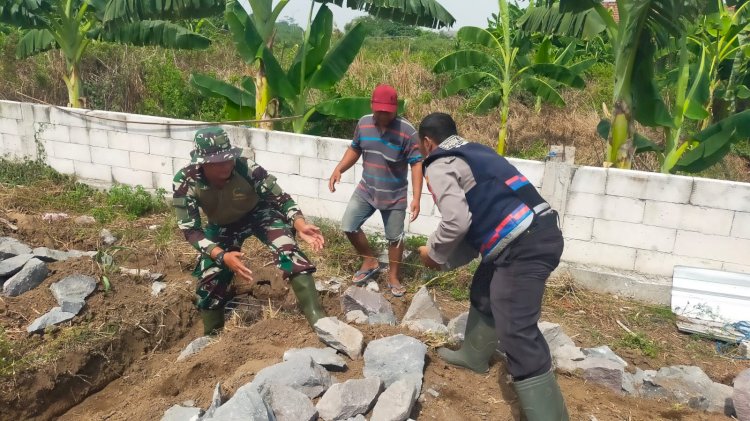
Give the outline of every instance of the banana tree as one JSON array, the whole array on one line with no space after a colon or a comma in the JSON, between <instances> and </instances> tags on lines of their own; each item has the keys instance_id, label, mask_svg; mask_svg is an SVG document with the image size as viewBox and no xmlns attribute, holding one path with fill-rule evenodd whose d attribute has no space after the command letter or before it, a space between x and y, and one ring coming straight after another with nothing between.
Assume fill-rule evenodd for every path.
<instances>
[{"instance_id":1,"label":"banana tree","mask_svg":"<svg viewBox=\"0 0 750 421\"><path fill-rule=\"evenodd\" d=\"M289 69L284 70L268 48L264 46L253 21L240 10L228 11L227 20L237 46L250 46L237 51L249 62L258 56L262 57L266 69L270 70L265 77L270 91L280 98L279 109L281 113L295 116L292 123L293 130L298 133L303 132L307 122L315 113L348 119L355 119L369 112L369 98L353 97L337 98L312 105L308 104L310 90L328 91L342 78L361 48L366 35L364 25L357 24L350 28L336 44L332 46L333 14L326 5L322 5L306 32L304 48L300 48ZM257 110L258 103L252 78L244 78L240 88L206 75L193 74L190 82L204 94L225 99L227 114L244 120ZM255 48L259 48L260 52L254 53ZM255 107L251 106L255 97Z\"/></svg>"},{"instance_id":2,"label":"banana tree","mask_svg":"<svg viewBox=\"0 0 750 421\"><path fill-rule=\"evenodd\" d=\"M476 27L462 27L457 34L457 39L471 46L451 53L441 58L433 67L433 71L439 73L458 70L468 70L452 79L439 93L444 96L452 95L475 86L481 82L489 82L490 87L475 108L476 113L485 113L500 105L500 127L496 149L499 154L504 154L507 139L508 117L511 94L518 89L525 89L541 100L561 106L566 104L556 88L563 85L581 89L586 84L579 74L594 61L588 60L568 66L561 64L570 58L569 52L560 55L552 61L550 51L551 43L543 42L537 54L531 57L520 54L519 42L513 42L510 31L510 12L507 1L500 0L500 29L494 32Z\"/></svg>"},{"instance_id":3,"label":"banana tree","mask_svg":"<svg viewBox=\"0 0 750 421\"><path fill-rule=\"evenodd\" d=\"M92 41L113 42L134 45L153 45L167 48L198 49L207 48L210 43L208 39L174 23L164 20L151 20L151 18L171 18L197 16L215 11L215 7L189 8L189 6L208 6L214 4L214 0L198 0L195 4L188 2L178 4L153 0L5 0L0 6L0 21L21 28L24 32L17 46L16 55L21 59L53 49L60 49L65 59L66 71L64 81L68 90L69 106L80 107L82 93L80 69L81 58ZM143 10L142 17L137 19L127 13L133 7Z\"/></svg>"},{"instance_id":4,"label":"banana tree","mask_svg":"<svg viewBox=\"0 0 750 421\"><path fill-rule=\"evenodd\" d=\"M272 55L276 22L282 11L288 4L290 0L281 0L274 6L272 0L235 0L230 0L227 6L227 16L234 15L235 21L232 31L236 47L243 59L249 66L249 72L254 80L255 88L255 119L266 119L278 116L279 104L274 98L288 93L275 90L266 76L278 69L269 69L276 63L266 61ZM324 5L328 3L357 10L365 11L372 15L421 26L440 28L452 25L456 19L435 0L359 0L355 2L350 0L310 0L311 19L313 7L316 3ZM241 8L247 16L251 16L253 34L238 35L240 30L238 23L246 27L245 20L238 15ZM269 130L272 126L271 122L258 125ZM308 34L312 20L308 19ZM302 48L306 48L308 44L306 39ZM276 88L285 89L285 87L276 86ZM250 41L253 44L242 44ZM306 59L306 54L301 55Z\"/></svg>"}]
</instances>

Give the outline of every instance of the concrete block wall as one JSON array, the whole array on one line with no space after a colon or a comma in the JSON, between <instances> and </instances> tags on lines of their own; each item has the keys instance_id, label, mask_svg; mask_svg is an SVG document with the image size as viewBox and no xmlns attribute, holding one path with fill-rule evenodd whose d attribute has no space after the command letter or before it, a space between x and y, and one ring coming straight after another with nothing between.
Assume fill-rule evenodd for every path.
<instances>
[{"instance_id":1,"label":"concrete block wall","mask_svg":"<svg viewBox=\"0 0 750 421\"><path fill-rule=\"evenodd\" d=\"M643 273L649 275L671 276L673 265L689 265L750 273L750 184L622 170L572 166L565 162L545 162L509 159L560 213L566 244L563 259L568 262ZM162 188L171 191L172 174L188 162L196 122L110 112L75 110L0 100L0 154L15 159L36 159L41 153L48 164L62 173L74 174L86 182L102 186L118 183L139 184L149 189ZM328 178L350 143L346 140L225 126L235 146L244 147L244 155L257 161L277 177L280 185L296 199L308 215L340 220L362 174L362 165L358 164L344 174L334 193L328 191ZM410 234L429 235L439 223L440 215L426 187L420 198L420 214L417 220L406 225ZM383 229L379 216L375 215L365 227Z\"/></svg>"}]
</instances>

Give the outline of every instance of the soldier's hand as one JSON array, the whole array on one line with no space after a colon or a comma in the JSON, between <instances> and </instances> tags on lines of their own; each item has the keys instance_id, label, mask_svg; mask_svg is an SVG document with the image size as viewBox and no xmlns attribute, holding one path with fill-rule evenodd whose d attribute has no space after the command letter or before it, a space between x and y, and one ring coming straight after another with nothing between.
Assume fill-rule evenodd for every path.
<instances>
[{"instance_id":1,"label":"soldier's hand","mask_svg":"<svg viewBox=\"0 0 750 421\"><path fill-rule=\"evenodd\" d=\"M297 230L300 237L302 239L306 242L311 245L314 251L319 251L323 249L324 243L324 238L321 231L319 227L311 224L305 223L306 224L301 224Z\"/></svg>"},{"instance_id":2,"label":"soldier's hand","mask_svg":"<svg viewBox=\"0 0 750 421\"><path fill-rule=\"evenodd\" d=\"M241 258L245 255L243 253L235 251L225 252L224 259L224 265L236 275L240 277L243 280L252 283L254 279L252 275L252 271L244 264Z\"/></svg>"},{"instance_id":3,"label":"soldier's hand","mask_svg":"<svg viewBox=\"0 0 750 421\"><path fill-rule=\"evenodd\" d=\"M335 184L340 182L341 178L341 171L335 168L329 180L329 188L330 192L334 192L336 191Z\"/></svg>"}]
</instances>

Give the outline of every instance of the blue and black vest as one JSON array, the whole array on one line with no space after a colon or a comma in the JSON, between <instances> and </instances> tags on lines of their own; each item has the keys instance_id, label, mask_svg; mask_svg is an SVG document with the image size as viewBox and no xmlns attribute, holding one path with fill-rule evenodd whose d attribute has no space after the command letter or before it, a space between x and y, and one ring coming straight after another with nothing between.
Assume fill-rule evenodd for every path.
<instances>
[{"instance_id":1,"label":"blue and black vest","mask_svg":"<svg viewBox=\"0 0 750 421\"><path fill-rule=\"evenodd\" d=\"M476 185L465 194L472 217L472 221L465 240L484 256L496 254L522 233L530 226L535 214L540 214L550 210L549 206L529 181L515 167L489 147L476 143L467 142L458 136L452 136L441 143L424 161L425 172L430 164L441 157L454 156L462 158L471 169Z\"/></svg>"}]
</instances>

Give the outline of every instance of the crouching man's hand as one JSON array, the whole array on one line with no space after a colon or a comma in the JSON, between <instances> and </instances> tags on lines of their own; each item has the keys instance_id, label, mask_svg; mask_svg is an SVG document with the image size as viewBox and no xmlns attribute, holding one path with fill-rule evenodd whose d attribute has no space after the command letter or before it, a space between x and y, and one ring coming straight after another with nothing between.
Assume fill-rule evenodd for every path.
<instances>
[{"instance_id":1,"label":"crouching man's hand","mask_svg":"<svg viewBox=\"0 0 750 421\"><path fill-rule=\"evenodd\" d=\"M428 254L429 248L426 246L421 246L418 250L423 265L431 269L440 270L441 266L432 259Z\"/></svg>"}]
</instances>

